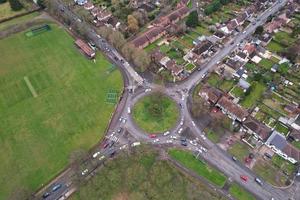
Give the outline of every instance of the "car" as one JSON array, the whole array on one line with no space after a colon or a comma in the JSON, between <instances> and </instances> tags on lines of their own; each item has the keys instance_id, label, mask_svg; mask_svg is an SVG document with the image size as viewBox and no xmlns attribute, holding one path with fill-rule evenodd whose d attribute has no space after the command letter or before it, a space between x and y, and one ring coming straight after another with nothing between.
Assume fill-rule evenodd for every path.
<instances>
[{"instance_id":1,"label":"car","mask_svg":"<svg viewBox=\"0 0 300 200\"><path fill-rule=\"evenodd\" d=\"M181 126L184 124L184 120L182 119L180 123L180 127Z\"/></svg>"},{"instance_id":2,"label":"car","mask_svg":"<svg viewBox=\"0 0 300 200\"><path fill-rule=\"evenodd\" d=\"M182 134L181 133L183 129L184 128L180 128L178 131L178 134Z\"/></svg>"},{"instance_id":3,"label":"car","mask_svg":"<svg viewBox=\"0 0 300 200\"><path fill-rule=\"evenodd\" d=\"M234 156L232 156L232 160L235 161L237 161L237 158Z\"/></svg>"},{"instance_id":4,"label":"car","mask_svg":"<svg viewBox=\"0 0 300 200\"><path fill-rule=\"evenodd\" d=\"M160 141L158 138L153 141L155 143L156 143Z\"/></svg>"},{"instance_id":5,"label":"car","mask_svg":"<svg viewBox=\"0 0 300 200\"><path fill-rule=\"evenodd\" d=\"M116 151L112 151L110 154L111 159L114 155L115 155Z\"/></svg>"},{"instance_id":6,"label":"car","mask_svg":"<svg viewBox=\"0 0 300 200\"><path fill-rule=\"evenodd\" d=\"M127 120L126 118L123 118L122 123L124 123L125 124Z\"/></svg>"},{"instance_id":7,"label":"car","mask_svg":"<svg viewBox=\"0 0 300 200\"><path fill-rule=\"evenodd\" d=\"M196 126L195 122L193 121L191 122L194 127Z\"/></svg>"},{"instance_id":8,"label":"car","mask_svg":"<svg viewBox=\"0 0 300 200\"><path fill-rule=\"evenodd\" d=\"M180 108L183 108L183 106L180 102L179 104Z\"/></svg>"},{"instance_id":9,"label":"car","mask_svg":"<svg viewBox=\"0 0 300 200\"><path fill-rule=\"evenodd\" d=\"M170 138L175 140L176 138L177 140L177 136L172 135L171 137L170 135Z\"/></svg>"},{"instance_id":10,"label":"car","mask_svg":"<svg viewBox=\"0 0 300 200\"><path fill-rule=\"evenodd\" d=\"M104 142L103 149L104 149L108 147L109 145L109 143L107 141L105 144Z\"/></svg>"},{"instance_id":11,"label":"car","mask_svg":"<svg viewBox=\"0 0 300 200\"><path fill-rule=\"evenodd\" d=\"M124 129L120 127L117 131L117 133L121 133L123 130Z\"/></svg>"},{"instance_id":12,"label":"car","mask_svg":"<svg viewBox=\"0 0 300 200\"><path fill-rule=\"evenodd\" d=\"M104 155L100 157L99 160L100 161L106 158L105 157Z\"/></svg>"},{"instance_id":13,"label":"car","mask_svg":"<svg viewBox=\"0 0 300 200\"><path fill-rule=\"evenodd\" d=\"M92 42L88 42L88 45L94 50L96 50L96 45Z\"/></svg>"},{"instance_id":14,"label":"car","mask_svg":"<svg viewBox=\"0 0 300 200\"><path fill-rule=\"evenodd\" d=\"M181 141L181 145L183 146L187 146L189 144L185 141Z\"/></svg>"},{"instance_id":15,"label":"car","mask_svg":"<svg viewBox=\"0 0 300 200\"><path fill-rule=\"evenodd\" d=\"M256 177L255 179L255 183L256 182L260 185L261 185L262 187L263 183L260 179Z\"/></svg>"},{"instance_id":16,"label":"car","mask_svg":"<svg viewBox=\"0 0 300 200\"><path fill-rule=\"evenodd\" d=\"M234 44L234 41L233 41L229 44L232 45Z\"/></svg>"},{"instance_id":17,"label":"car","mask_svg":"<svg viewBox=\"0 0 300 200\"><path fill-rule=\"evenodd\" d=\"M100 155L100 152L95 152L97 153L94 153L92 157L95 158L99 155Z\"/></svg>"},{"instance_id":18,"label":"car","mask_svg":"<svg viewBox=\"0 0 300 200\"><path fill-rule=\"evenodd\" d=\"M247 31L243 31L243 34L247 33L245 32Z\"/></svg>"},{"instance_id":19,"label":"car","mask_svg":"<svg viewBox=\"0 0 300 200\"><path fill-rule=\"evenodd\" d=\"M127 108L128 114L132 113L131 112L131 111L130 107Z\"/></svg>"},{"instance_id":20,"label":"car","mask_svg":"<svg viewBox=\"0 0 300 200\"><path fill-rule=\"evenodd\" d=\"M125 144L123 145L118 149L122 150L128 147L128 146L129 145Z\"/></svg>"},{"instance_id":21,"label":"car","mask_svg":"<svg viewBox=\"0 0 300 200\"><path fill-rule=\"evenodd\" d=\"M206 153L207 151L207 149L201 146L200 145L200 149Z\"/></svg>"},{"instance_id":22,"label":"car","mask_svg":"<svg viewBox=\"0 0 300 200\"><path fill-rule=\"evenodd\" d=\"M204 134L202 134L200 135L203 140L206 140L206 138Z\"/></svg>"},{"instance_id":23,"label":"car","mask_svg":"<svg viewBox=\"0 0 300 200\"><path fill-rule=\"evenodd\" d=\"M197 143L195 141L191 140L190 139L190 144L195 145L193 146L197 146Z\"/></svg>"},{"instance_id":24,"label":"car","mask_svg":"<svg viewBox=\"0 0 300 200\"><path fill-rule=\"evenodd\" d=\"M81 172L81 176L82 174L83 176L87 174L89 170L87 169L85 169Z\"/></svg>"},{"instance_id":25,"label":"car","mask_svg":"<svg viewBox=\"0 0 300 200\"><path fill-rule=\"evenodd\" d=\"M116 142L112 141L109 143L109 147L112 147L115 143Z\"/></svg>"},{"instance_id":26,"label":"car","mask_svg":"<svg viewBox=\"0 0 300 200\"><path fill-rule=\"evenodd\" d=\"M58 190L62 187L62 184L57 184L52 187L52 192L54 192Z\"/></svg>"},{"instance_id":27,"label":"car","mask_svg":"<svg viewBox=\"0 0 300 200\"><path fill-rule=\"evenodd\" d=\"M155 134L150 134L149 137L152 138L156 138L158 136Z\"/></svg>"},{"instance_id":28,"label":"car","mask_svg":"<svg viewBox=\"0 0 300 200\"><path fill-rule=\"evenodd\" d=\"M49 194L51 193L47 192L42 195L43 199L45 199L49 196L51 195Z\"/></svg>"},{"instance_id":29,"label":"car","mask_svg":"<svg viewBox=\"0 0 300 200\"><path fill-rule=\"evenodd\" d=\"M174 142L171 140L166 140L167 145L168 144Z\"/></svg>"},{"instance_id":30,"label":"car","mask_svg":"<svg viewBox=\"0 0 300 200\"><path fill-rule=\"evenodd\" d=\"M240 177L243 181L247 182L248 181L248 177L245 175L241 175Z\"/></svg>"},{"instance_id":31,"label":"car","mask_svg":"<svg viewBox=\"0 0 300 200\"><path fill-rule=\"evenodd\" d=\"M151 88L147 88L149 89L145 89L145 93L148 92L152 91L151 90Z\"/></svg>"},{"instance_id":32,"label":"car","mask_svg":"<svg viewBox=\"0 0 300 200\"><path fill-rule=\"evenodd\" d=\"M206 71L201 77L203 80L205 78L208 73Z\"/></svg>"},{"instance_id":33,"label":"car","mask_svg":"<svg viewBox=\"0 0 300 200\"><path fill-rule=\"evenodd\" d=\"M141 143L139 142L134 142L130 145L133 147L141 145Z\"/></svg>"},{"instance_id":34,"label":"car","mask_svg":"<svg viewBox=\"0 0 300 200\"><path fill-rule=\"evenodd\" d=\"M163 135L166 136L170 134L170 131L166 131Z\"/></svg>"}]
</instances>

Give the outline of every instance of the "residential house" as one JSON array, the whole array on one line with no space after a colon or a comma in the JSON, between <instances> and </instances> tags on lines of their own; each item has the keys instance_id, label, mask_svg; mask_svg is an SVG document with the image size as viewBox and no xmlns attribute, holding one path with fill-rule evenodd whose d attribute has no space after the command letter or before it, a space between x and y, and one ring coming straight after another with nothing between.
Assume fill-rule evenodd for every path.
<instances>
[{"instance_id":1,"label":"residential house","mask_svg":"<svg viewBox=\"0 0 300 200\"><path fill-rule=\"evenodd\" d=\"M94 4L90 2L86 2L88 3L84 4L84 9L89 10L89 11L95 8Z\"/></svg>"},{"instance_id":2,"label":"residential house","mask_svg":"<svg viewBox=\"0 0 300 200\"><path fill-rule=\"evenodd\" d=\"M300 129L300 113L295 119L291 125L291 127L299 131Z\"/></svg>"},{"instance_id":3,"label":"residential house","mask_svg":"<svg viewBox=\"0 0 300 200\"><path fill-rule=\"evenodd\" d=\"M243 130L248 133L252 135L256 138L264 142L265 142L270 135L272 131L271 129L262 123L258 121L252 117L248 117L243 123Z\"/></svg>"},{"instance_id":4,"label":"residential house","mask_svg":"<svg viewBox=\"0 0 300 200\"><path fill-rule=\"evenodd\" d=\"M209 85L204 85L199 92L199 96L200 96L210 103L211 105L215 105L222 96L223 93L219 90L213 87L207 86Z\"/></svg>"},{"instance_id":5,"label":"residential house","mask_svg":"<svg viewBox=\"0 0 300 200\"><path fill-rule=\"evenodd\" d=\"M298 162L300 157L300 152L287 142L285 137L281 134L275 130L274 130L271 135L267 140L265 143L268 147L272 149L275 153L294 164Z\"/></svg>"},{"instance_id":6,"label":"residential house","mask_svg":"<svg viewBox=\"0 0 300 200\"><path fill-rule=\"evenodd\" d=\"M147 31L142 34L134 39L132 42L133 43L135 47L140 48L144 48L161 37L163 35L166 33L165 29L161 27L152 27Z\"/></svg>"},{"instance_id":7,"label":"residential house","mask_svg":"<svg viewBox=\"0 0 300 200\"><path fill-rule=\"evenodd\" d=\"M239 24L237 20L236 19L232 19L234 20L229 21L226 26L222 27L220 30L224 32L224 33L228 35L231 34L234 29L238 27Z\"/></svg>"},{"instance_id":8,"label":"residential house","mask_svg":"<svg viewBox=\"0 0 300 200\"><path fill-rule=\"evenodd\" d=\"M211 42L207 40L204 41L200 43L196 46L194 47L193 52L194 53L198 55L207 54L209 50L210 50L213 45L212 42Z\"/></svg>"},{"instance_id":9,"label":"residential house","mask_svg":"<svg viewBox=\"0 0 300 200\"><path fill-rule=\"evenodd\" d=\"M222 96L220 100L217 102L216 106L217 106L221 109L223 113L228 115L228 117L234 120L241 122L245 121L247 116L249 115L249 113L238 105L232 102L228 97Z\"/></svg>"}]
</instances>

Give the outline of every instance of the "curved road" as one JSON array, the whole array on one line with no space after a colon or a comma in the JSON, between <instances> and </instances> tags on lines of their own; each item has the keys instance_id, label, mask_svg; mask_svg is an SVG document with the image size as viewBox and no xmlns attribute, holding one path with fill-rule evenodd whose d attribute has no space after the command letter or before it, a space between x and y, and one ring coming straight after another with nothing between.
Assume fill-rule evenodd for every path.
<instances>
[{"instance_id":1,"label":"curved road","mask_svg":"<svg viewBox=\"0 0 300 200\"><path fill-rule=\"evenodd\" d=\"M118 151L129 147L136 141L155 144L154 140L150 138L144 133L134 124L128 111L138 99L148 94L145 90L159 91L164 93L174 99L180 107L181 114L180 123L170 131L170 135L166 136L158 136L159 141L156 144L165 144L180 145L178 130L181 129L189 128L198 140L196 145L189 145L189 150L194 152L198 150L201 145L209 150L205 153L200 153L199 156L214 166L254 195L258 199L273 199L287 200L290 198L298 199L298 196L294 196L299 186L297 182L289 189L285 190L277 189L265 182L263 186L259 186L254 180L256 176L253 172L241 164L234 162L228 154L206 138L201 130L193 121L188 108L187 100L192 88L200 82L204 74L212 70L216 65L220 61L236 48L239 43L254 32L257 26L264 24L268 17L276 12L288 2L286 0L276 1L273 6L258 16L256 24L250 24L245 30L245 32L241 33L234 37L218 52L213 56L209 62L204 65L202 70L194 73L185 81L166 88L144 81L142 77L137 73L133 69L127 61L104 39L95 32L92 28L88 27L88 38L95 43L98 48L114 63L119 67L123 74L125 87L122 97L111 120L110 125L108 129L106 142L115 142L107 148L99 148L93 149L92 154L99 152L99 156L95 160L90 155L86 162L94 163L83 176L89 178L98 167L102 164L107 157L111 157ZM43 193L48 192L52 194L45 199L63 199L68 197L72 191L76 191L76 186L71 182L75 172L67 168L67 170L45 187L36 193L35 197L39 199ZM67 8L60 0L56 0L61 12L68 16L70 20L78 21L81 19ZM51 189L55 183L62 183L62 188L52 193ZM239 179L241 174L249 176L249 180L246 184ZM133 138L124 135L126 129ZM100 155L106 158L100 161Z\"/></svg>"}]
</instances>

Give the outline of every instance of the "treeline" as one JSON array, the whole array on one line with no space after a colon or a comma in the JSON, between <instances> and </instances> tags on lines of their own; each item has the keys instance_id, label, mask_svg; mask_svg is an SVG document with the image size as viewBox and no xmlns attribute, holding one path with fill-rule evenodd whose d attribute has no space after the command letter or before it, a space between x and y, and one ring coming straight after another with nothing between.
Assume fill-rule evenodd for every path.
<instances>
[{"instance_id":1,"label":"treeline","mask_svg":"<svg viewBox=\"0 0 300 200\"><path fill-rule=\"evenodd\" d=\"M204 10L205 15L209 15L221 9L222 6L227 4L232 0L213 0L213 2L206 6L206 8Z\"/></svg>"},{"instance_id":2,"label":"treeline","mask_svg":"<svg viewBox=\"0 0 300 200\"><path fill-rule=\"evenodd\" d=\"M14 11L18 11L22 9L23 7L23 5L18 1L20 0L8 0L9 3L12 10ZM7 2L7 0L0 0L0 4Z\"/></svg>"}]
</instances>

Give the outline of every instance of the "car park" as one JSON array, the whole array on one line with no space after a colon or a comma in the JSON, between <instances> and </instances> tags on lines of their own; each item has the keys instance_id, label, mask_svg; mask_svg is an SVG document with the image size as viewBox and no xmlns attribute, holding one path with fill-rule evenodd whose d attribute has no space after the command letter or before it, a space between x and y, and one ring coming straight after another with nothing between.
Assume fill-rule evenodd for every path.
<instances>
[{"instance_id":1,"label":"car park","mask_svg":"<svg viewBox=\"0 0 300 200\"><path fill-rule=\"evenodd\" d=\"M62 184L57 184L52 187L52 192L54 192L58 190L62 187Z\"/></svg>"}]
</instances>

